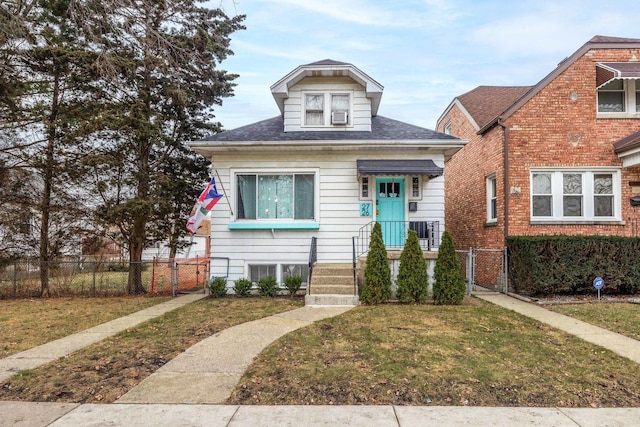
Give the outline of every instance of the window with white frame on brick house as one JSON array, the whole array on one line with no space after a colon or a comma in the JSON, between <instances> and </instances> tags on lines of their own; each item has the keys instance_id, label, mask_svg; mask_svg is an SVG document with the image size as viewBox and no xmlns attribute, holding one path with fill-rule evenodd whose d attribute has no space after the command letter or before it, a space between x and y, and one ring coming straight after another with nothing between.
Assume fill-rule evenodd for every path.
<instances>
[{"instance_id":1,"label":"window with white frame on brick house","mask_svg":"<svg viewBox=\"0 0 640 427\"><path fill-rule=\"evenodd\" d=\"M496 174L492 173L486 177L486 219L487 223L497 223L497 183Z\"/></svg>"},{"instance_id":2,"label":"window with white frame on brick house","mask_svg":"<svg viewBox=\"0 0 640 427\"><path fill-rule=\"evenodd\" d=\"M585 170L569 169L563 170L535 170L531 172L531 221L562 221L566 222L581 221L607 221L620 220L620 170L604 169Z\"/></svg>"},{"instance_id":3,"label":"window with white frame on brick house","mask_svg":"<svg viewBox=\"0 0 640 427\"><path fill-rule=\"evenodd\" d=\"M597 92L598 98L597 112L602 116L619 114L627 114L629 115L640 114L640 81L633 79L617 79L609 82L600 87Z\"/></svg>"}]
</instances>

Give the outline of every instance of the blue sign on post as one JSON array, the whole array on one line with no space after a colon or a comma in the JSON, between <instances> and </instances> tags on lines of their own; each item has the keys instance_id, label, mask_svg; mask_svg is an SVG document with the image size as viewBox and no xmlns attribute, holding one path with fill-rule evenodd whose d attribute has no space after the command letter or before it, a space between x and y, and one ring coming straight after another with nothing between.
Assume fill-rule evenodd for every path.
<instances>
[{"instance_id":1,"label":"blue sign on post","mask_svg":"<svg viewBox=\"0 0 640 427\"><path fill-rule=\"evenodd\" d=\"M598 300L600 300L600 290L603 288L604 284L604 280L600 277L596 277L594 280L593 285L596 290L597 288L598 294Z\"/></svg>"},{"instance_id":2,"label":"blue sign on post","mask_svg":"<svg viewBox=\"0 0 640 427\"><path fill-rule=\"evenodd\" d=\"M600 277L596 277L594 280L593 285L595 289L599 290L603 288L604 284L604 280Z\"/></svg>"}]
</instances>

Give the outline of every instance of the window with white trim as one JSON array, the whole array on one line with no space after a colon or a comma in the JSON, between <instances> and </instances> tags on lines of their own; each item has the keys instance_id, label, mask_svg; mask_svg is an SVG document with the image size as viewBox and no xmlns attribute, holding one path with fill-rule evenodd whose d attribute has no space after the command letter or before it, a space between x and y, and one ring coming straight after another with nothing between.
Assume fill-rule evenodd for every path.
<instances>
[{"instance_id":1,"label":"window with white trim","mask_svg":"<svg viewBox=\"0 0 640 427\"><path fill-rule=\"evenodd\" d=\"M371 199L370 193L369 190L369 178L368 176L364 176L360 178L360 199L363 200L367 200Z\"/></svg>"},{"instance_id":2,"label":"window with white trim","mask_svg":"<svg viewBox=\"0 0 640 427\"><path fill-rule=\"evenodd\" d=\"M344 126L351 124L351 94L342 92L328 93L310 92L304 94L303 115L303 126L312 127Z\"/></svg>"},{"instance_id":3,"label":"window with white trim","mask_svg":"<svg viewBox=\"0 0 640 427\"><path fill-rule=\"evenodd\" d=\"M316 215L315 210L315 200L316 174L309 172L281 173L240 173L236 174L236 205L237 219L242 220L314 220Z\"/></svg>"},{"instance_id":4,"label":"window with white trim","mask_svg":"<svg viewBox=\"0 0 640 427\"><path fill-rule=\"evenodd\" d=\"M444 125L444 133L448 135L451 135L452 129L452 125L450 121Z\"/></svg>"},{"instance_id":5,"label":"window with white trim","mask_svg":"<svg viewBox=\"0 0 640 427\"><path fill-rule=\"evenodd\" d=\"M271 277L276 278L276 272L277 264L248 264L249 274L249 278L252 282L256 283L260 280L266 277Z\"/></svg>"},{"instance_id":6,"label":"window with white trim","mask_svg":"<svg viewBox=\"0 0 640 427\"><path fill-rule=\"evenodd\" d=\"M420 200L422 197L422 181L420 176L412 176L411 179L410 198L409 196L410 200Z\"/></svg>"},{"instance_id":7,"label":"window with white trim","mask_svg":"<svg viewBox=\"0 0 640 427\"><path fill-rule=\"evenodd\" d=\"M486 221L489 223L493 223L497 222L497 181L496 174L492 173L486 177Z\"/></svg>"},{"instance_id":8,"label":"window with white trim","mask_svg":"<svg viewBox=\"0 0 640 427\"><path fill-rule=\"evenodd\" d=\"M300 276L302 279L302 283L305 287L307 285L309 273L309 268L308 264L281 264L281 283L285 284L284 283L285 279L290 276Z\"/></svg>"},{"instance_id":9,"label":"window with white trim","mask_svg":"<svg viewBox=\"0 0 640 427\"><path fill-rule=\"evenodd\" d=\"M566 169L568 170L536 170L531 172L531 221L597 221L620 220L621 200L620 189L620 174L619 170L606 169L584 170Z\"/></svg>"},{"instance_id":10,"label":"window with white trim","mask_svg":"<svg viewBox=\"0 0 640 427\"><path fill-rule=\"evenodd\" d=\"M597 113L606 116L607 114L612 115L628 114L632 115L640 112L640 81L633 79L615 79L605 84L597 90Z\"/></svg>"}]
</instances>

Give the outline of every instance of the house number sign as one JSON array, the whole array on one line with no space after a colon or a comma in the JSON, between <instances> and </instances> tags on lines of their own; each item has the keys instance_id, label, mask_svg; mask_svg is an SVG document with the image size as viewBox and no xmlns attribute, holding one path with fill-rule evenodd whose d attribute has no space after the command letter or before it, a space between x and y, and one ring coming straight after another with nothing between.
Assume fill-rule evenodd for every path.
<instances>
[{"instance_id":1,"label":"house number sign","mask_svg":"<svg viewBox=\"0 0 640 427\"><path fill-rule=\"evenodd\" d=\"M372 204L370 203L360 203L360 215L361 217L365 217L372 216Z\"/></svg>"}]
</instances>

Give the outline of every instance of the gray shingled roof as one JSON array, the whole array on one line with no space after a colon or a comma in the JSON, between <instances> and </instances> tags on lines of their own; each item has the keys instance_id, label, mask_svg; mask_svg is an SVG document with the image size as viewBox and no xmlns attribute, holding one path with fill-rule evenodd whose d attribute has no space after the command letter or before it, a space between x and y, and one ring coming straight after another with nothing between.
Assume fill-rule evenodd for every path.
<instances>
[{"instance_id":1,"label":"gray shingled roof","mask_svg":"<svg viewBox=\"0 0 640 427\"><path fill-rule=\"evenodd\" d=\"M327 140L443 140L460 141L456 137L384 117L378 115L373 117L371 131L302 131L284 132L284 123L283 118L279 116L220 133L204 138L202 142L208 141L213 142L219 141L240 142L273 141L295 141L308 140L312 141Z\"/></svg>"}]
</instances>

